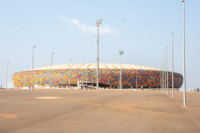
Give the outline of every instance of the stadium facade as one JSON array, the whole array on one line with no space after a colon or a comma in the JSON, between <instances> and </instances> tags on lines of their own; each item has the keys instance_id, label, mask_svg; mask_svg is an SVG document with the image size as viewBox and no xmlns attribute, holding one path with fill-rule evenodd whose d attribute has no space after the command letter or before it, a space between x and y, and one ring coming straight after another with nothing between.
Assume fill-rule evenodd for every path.
<instances>
[{"instance_id":1,"label":"stadium facade","mask_svg":"<svg viewBox=\"0 0 200 133\"><path fill-rule=\"evenodd\" d=\"M13 78L13 83L16 88L29 88L33 85L38 88L49 88L51 85L56 88L65 88L69 86L83 86L96 86L96 63L92 64L88 63L86 64L71 64L57 65L53 65L51 70L51 66L42 67L27 71L18 72L13 75L12 80ZM142 86L145 88L159 88L164 87L165 81L165 72L164 70L151 67L141 66L140 65L122 64L122 84L123 88L135 88L137 84L138 88ZM120 72L121 64L104 64L100 63L99 68L99 87L111 87L118 88L120 80ZM182 75L178 73L174 73L174 87L179 89L182 85L183 79ZM168 85L170 89L172 86L172 73L168 71Z\"/></svg>"}]
</instances>

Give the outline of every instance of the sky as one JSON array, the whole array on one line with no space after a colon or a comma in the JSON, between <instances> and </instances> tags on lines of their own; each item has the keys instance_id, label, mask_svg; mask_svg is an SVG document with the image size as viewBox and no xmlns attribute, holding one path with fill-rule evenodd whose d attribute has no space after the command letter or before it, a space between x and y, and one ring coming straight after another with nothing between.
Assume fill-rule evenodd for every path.
<instances>
[{"instance_id":1,"label":"sky","mask_svg":"<svg viewBox=\"0 0 200 133\"><path fill-rule=\"evenodd\" d=\"M97 53L97 33L96 20L103 19L100 29L99 42L99 59L100 63L120 63L120 58L119 51L124 51L122 58L123 64L131 64L147 66L164 69L164 62L166 51L166 47L168 47L168 70L172 71L172 36L171 32L173 31L174 57L174 71L183 75L183 3L179 0L108 0L29 0L0 0L0 79L0 86L5 87L7 62L11 62L8 65L8 84L12 87L12 75L17 72L28 70L32 68L32 47L37 46L34 50L34 68L51 65L51 53L54 52L53 61L54 65L70 63L71 58L73 63L96 63ZM200 55L200 33L199 35L200 27L200 0L185 0L185 45L186 67L186 84L187 88L195 88L200 87L200 63L199 59Z\"/></svg>"}]
</instances>

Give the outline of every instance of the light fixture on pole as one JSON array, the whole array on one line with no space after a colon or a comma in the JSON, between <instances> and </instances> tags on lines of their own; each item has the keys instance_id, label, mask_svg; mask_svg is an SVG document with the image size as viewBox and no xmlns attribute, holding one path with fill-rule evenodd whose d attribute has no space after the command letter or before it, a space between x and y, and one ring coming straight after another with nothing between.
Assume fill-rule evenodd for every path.
<instances>
[{"instance_id":1,"label":"light fixture on pole","mask_svg":"<svg viewBox=\"0 0 200 133\"><path fill-rule=\"evenodd\" d=\"M174 73L173 70L174 72L173 68L174 70L173 57L173 32L171 32L172 36L172 98L174 98Z\"/></svg>"},{"instance_id":2,"label":"light fixture on pole","mask_svg":"<svg viewBox=\"0 0 200 133\"><path fill-rule=\"evenodd\" d=\"M96 21L97 31L97 66L96 79L96 89L99 89L99 27L101 23L102 25L102 19L100 19Z\"/></svg>"},{"instance_id":3,"label":"light fixture on pole","mask_svg":"<svg viewBox=\"0 0 200 133\"><path fill-rule=\"evenodd\" d=\"M167 72L166 70L167 74L167 87L166 85L167 89L167 96L169 92L168 83L168 47L166 47L167 53L167 67L166 65Z\"/></svg>"},{"instance_id":4,"label":"light fixture on pole","mask_svg":"<svg viewBox=\"0 0 200 133\"><path fill-rule=\"evenodd\" d=\"M52 91L52 83L53 73L52 69L53 59L53 54L54 54L56 53L51 53L51 93Z\"/></svg>"},{"instance_id":5,"label":"light fixture on pole","mask_svg":"<svg viewBox=\"0 0 200 133\"><path fill-rule=\"evenodd\" d=\"M34 83L33 74L34 62L34 48L36 48L36 46L33 46L32 49L32 83L31 92L33 92Z\"/></svg>"},{"instance_id":6,"label":"light fixture on pole","mask_svg":"<svg viewBox=\"0 0 200 133\"><path fill-rule=\"evenodd\" d=\"M186 106L186 84L185 69L185 0L181 0L182 3L183 1L183 106Z\"/></svg>"},{"instance_id":7,"label":"light fixture on pole","mask_svg":"<svg viewBox=\"0 0 200 133\"><path fill-rule=\"evenodd\" d=\"M7 62L6 73L6 87L7 89L7 85L8 73L8 66L9 62Z\"/></svg>"},{"instance_id":8,"label":"light fixture on pole","mask_svg":"<svg viewBox=\"0 0 200 133\"><path fill-rule=\"evenodd\" d=\"M124 51L119 51L119 53L121 56L121 61L120 74L120 89L122 89L122 56L124 53Z\"/></svg>"}]
</instances>

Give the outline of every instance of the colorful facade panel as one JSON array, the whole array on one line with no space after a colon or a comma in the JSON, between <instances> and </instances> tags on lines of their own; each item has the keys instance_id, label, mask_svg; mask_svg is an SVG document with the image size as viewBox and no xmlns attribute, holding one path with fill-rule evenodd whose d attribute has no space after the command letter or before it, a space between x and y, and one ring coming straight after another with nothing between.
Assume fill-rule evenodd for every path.
<instances>
[{"instance_id":1,"label":"colorful facade panel","mask_svg":"<svg viewBox=\"0 0 200 133\"><path fill-rule=\"evenodd\" d=\"M52 78L52 84L55 85L66 85L70 83L73 84L77 84L78 80L80 81L95 82L96 82L96 70L94 69L67 69L63 70L61 69L57 69L52 71L54 73L51 73L51 70L36 70L32 72L33 71L26 71L15 73L12 78L15 87L24 87L26 86L31 87L33 82L34 86L35 84L44 86L46 85L50 85L51 83L51 76ZM148 70L141 70L125 69L123 70L122 71L122 85L125 87L135 87L136 85L136 76L137 78L137 85L138 87L142 86L146 88L161 88L165 81L162 71ZM99 72L99 83L109 86L113 86L117 87L119 84L120 74L120 70L114 69L100 69ZM174 74L174 86L175 88L179 88L182 86L183 78L181 74L175 73ZM172 76L171 72L168 72L168 84L171 89L172 86ZM136 75L137 72L137 77Z\"/></svg>"}]
</instances>

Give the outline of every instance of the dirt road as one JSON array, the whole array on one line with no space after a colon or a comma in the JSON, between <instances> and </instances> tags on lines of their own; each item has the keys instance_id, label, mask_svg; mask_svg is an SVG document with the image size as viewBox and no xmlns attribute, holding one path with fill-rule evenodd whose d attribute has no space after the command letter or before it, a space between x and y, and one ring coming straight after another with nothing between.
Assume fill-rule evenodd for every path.
<instances>
[{"instance_id":1,"label":"dirt road","mask_svg":"<svg viewBox=\"0 0 200 133\"><path fill-rule=\"evenodd\" d=\"M169 93L169 97L162 92L158 91L152 91L112 90L54 90L51 92L48 90L35 90L32 94L30 90L0 90L0 133L12 133L10 132L19 133L134 133L186 133L196 133L200 132L200 93L188 93L187 96L188 101L187 102L188 107L182 107L182 92L175 92L175 99L170 98L171 93Z\"/></svg>"}]
</instances>

